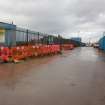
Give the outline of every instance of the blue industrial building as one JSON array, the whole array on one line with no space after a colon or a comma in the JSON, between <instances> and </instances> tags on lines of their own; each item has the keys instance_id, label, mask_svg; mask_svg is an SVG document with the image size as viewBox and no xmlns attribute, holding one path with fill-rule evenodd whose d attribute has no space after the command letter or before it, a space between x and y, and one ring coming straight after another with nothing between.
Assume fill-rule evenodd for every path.
<instances>
[{"instance_id":1,"label":"blue industrial building","mask_svg":"<svg viewBox=\"0 0 105 105\"><path fill-rule=\"evenodd\" d=\"M0 22L0 45L3 46L1 45L6 46L15 46L20 43L25 43L30 42L34 40L34 41L37 40L39 39L37 38L42 38L42 37L47 34L45 34L38 32L33 31L26 29L17 27L16 25L2 22Z\"/></svg>"},{"instance_id":2,"label":"blue industrial building","mask_svg":"<svg viewBox=\"0 0 105 105\"><path fill-rule=\"evenodd\" d=\"M76 46L82 46L80 47L85 46L86 46L86 44L82 42L82 41L81 37L72 37L70 40L74 42L75 42Z\"/></svg>"},{"instance_id":3,"label":"blue industrial building","mask_svg":"<svg viewBox=\"0 0 105 105\"><path fill-rule=\"evenodd\" d=\"M103 36L99 41L99 48L105 51L105 36Z\"/></svg>"},{"instance_id":4,"label":"blue industrial building","mask_svg":"<svg viewBox=\"0 0 105 105\"><path fill-rule=\"evenodd\" d=\"M0 45L5 45L3 46L12 45L10 44L15 45L16 34L15 29L16 31L16 25L6 23L0 22Z\"/></svg>"},{"instance_id":5,"label":"blue industrial building","mask_svg":"<svg viewBox=\"0 0 105 105\"><path fill-rule=\"evenodd\" d=\"M81 42L81 38L79 37L74 37L70 39L76 41L78 42Z\"/></svg>"}]
</instances>

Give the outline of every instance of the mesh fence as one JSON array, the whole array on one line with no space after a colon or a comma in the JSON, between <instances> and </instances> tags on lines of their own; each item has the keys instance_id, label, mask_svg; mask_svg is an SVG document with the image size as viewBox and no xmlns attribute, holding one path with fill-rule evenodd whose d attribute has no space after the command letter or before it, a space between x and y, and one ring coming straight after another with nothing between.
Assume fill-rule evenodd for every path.
<instances>
[{"instance_id":1,"label":"mesh fence","mask_svg":"<svg viewBox=\"0 0 105 105\"><path fill-rule=\"evenodd\" d=\"M16 30L15 28L13 29L4 29L5 31L4 33L0 35L1 42L0 40L0 45L8 46L12 47L11 46L23 45L32 44L36 45L34 44L48 44L46 45L51 44L59 44L65 39L62 39L58 36L50 35L45 33L37 32L22 28L16 27Z\"/></svg>"},{"instance_id":2,"label":"mesh fence","mask_svg":"<svg viewBox=\"0 0 105 105\"><path fill-rule=\"evenodd\" d=\"M36 32L24 29L20 28L18 28L14 31L16 31L16 43L17 45L22 44L37 44L41 43L39 44L45 43L45 45L48 39L45 38L49 36L47 34L39 33L41 32ZM46 39L46 40L45 41L45 39Z\"/></svg>"}]
</instances>

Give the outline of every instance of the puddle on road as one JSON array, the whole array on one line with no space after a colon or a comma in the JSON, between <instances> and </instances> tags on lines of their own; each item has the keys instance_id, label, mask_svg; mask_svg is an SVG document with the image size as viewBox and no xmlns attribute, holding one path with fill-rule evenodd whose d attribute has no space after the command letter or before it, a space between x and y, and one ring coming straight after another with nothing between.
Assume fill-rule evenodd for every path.
<instances>
[{"instance_id":1,"label":"puddle on road","mask_svg":"<svg viewBox=\"0 0 105 105\"><path fill-rule=\"evenodd\" d=\"M72 51L67 51L62 53L64 54L59 55L51 56L40 58L30 59L25 61L18 64L9 63L5 64L0 64L0 82L1 80L5 80L12 79L10 80L17 78L18 76L20 77L25 75L31 71L32 70L36 71L36 73L38 69L34 69L37 68L39 68L43 66L43 65L47 65L51 62L53 61L53 63L55 59L56 61L58 57L59 58L62 60L70 61L71 63L76 61L73 60L77 60L80 61L78 60L82 61L80 60L87 61L91 61L95 62L98 61L105 62L105 54L104 54L101 52L92 48L88 48L88 51L87 48L78 48ZM69 60L68 58L69 55ZM59 60L58 61L59 63Z\"/></svg>"},{"instance_id":2,"label":"puddle on road","mask_svg":"<svg viewBox=\"0 0 105 105\"><path fill-rule=\"evenodd\" d=\"M84 50L86 49L88 48L81 48L83 49L80 50L83 50L79 52L78 58L81 60L87 61L91 61L95 62L98 61L102 62L105 61L105 53L103 53L97 49L95 49L91 47L89 48L88 49L89 50Z\"/></svg>"}]
</instances>

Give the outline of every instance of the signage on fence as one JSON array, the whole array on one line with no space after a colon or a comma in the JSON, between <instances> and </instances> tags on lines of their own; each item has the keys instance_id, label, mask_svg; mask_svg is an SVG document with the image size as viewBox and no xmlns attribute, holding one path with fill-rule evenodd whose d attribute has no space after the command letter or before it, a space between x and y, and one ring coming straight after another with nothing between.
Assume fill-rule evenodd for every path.
<instances>
[{"instance_id":1,"label":"signage on fence","mask_svg":"<svg viewBox=\"0 0 105 105\"><path fill-rule=\"evenodd\" d=\"M0 29L0 43L6 42L5 41L5 30L4 29Z\"/></svg>"}]
</instances>

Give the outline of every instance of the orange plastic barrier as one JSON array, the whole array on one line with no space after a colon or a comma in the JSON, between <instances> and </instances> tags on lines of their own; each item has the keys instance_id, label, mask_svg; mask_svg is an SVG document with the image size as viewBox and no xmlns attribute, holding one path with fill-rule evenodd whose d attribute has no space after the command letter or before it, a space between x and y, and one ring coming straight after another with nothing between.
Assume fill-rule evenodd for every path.
<instances>
[{"instance_id":1,"label":"orange plastic barrier","mask_svg":"<svg viewBox=\"0 0 105 105\"><path fill-rule=\"evenodd\" d=\"M0 59L5 62L8 62L9 60L10 52L8 47L1 47L0 50Z\"/></svg>"},{"instance_id":2,"label":"orange plastic barrier","mask_svg":"<svg viewBox=\"0 0 105 105\"><path fill-rule=\"evenodd\" d=\"M26 46L21 46L9 48L7 47L1 47L0 50L0 57L2 61L7 62L13 60L11 61L16 61L28 58L28 57L32 57L43 56L51 54L58 54L56 53L60 52L60 46L58 45L30 45ZM63 46L62 44L62 49L65 50L71 50L75 47L71 44L64 44Z\"/></svg>"},{"instance_id":3,"label":"orange plastic barrier","mask_svg":"<svg viewBox=\"0 0 105 105\"><path fill-rule=\"evenodd\" d=\"M10 49L12 53L12 59L13 61L17 61L23 59L24 57L24 51L23 53L24 47L13 47Z\"/></svg>"},{"instance_id":4,"label":"orange plastic barrier","mask_svg":"<svg viewBox=\"0 0 105 105\"><path fill-rule=\"evenodd\" d=\"M65 50L70 50L74 49L74 45L72 44L64 44L63 46L62 44L62 49Z\"/></svg>"},{"instance_id":5,"label":"orange plastic barrier","mask_svg":"<svg viewBox=\"0 0 105 105\"><path fill-rule=\"evenodd\" d=\"M30 45L26 46L19 46L10 48L6 47L1 47L0 50L0 59L5 62L13 61L17 61L28 58L28 57L32 57L43 56L51 54L55 54L59 52L60 52L60 46L58 45Z\"/></svg>"}]
</instances>

